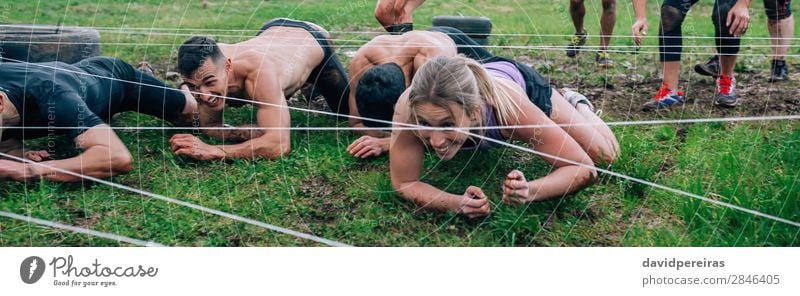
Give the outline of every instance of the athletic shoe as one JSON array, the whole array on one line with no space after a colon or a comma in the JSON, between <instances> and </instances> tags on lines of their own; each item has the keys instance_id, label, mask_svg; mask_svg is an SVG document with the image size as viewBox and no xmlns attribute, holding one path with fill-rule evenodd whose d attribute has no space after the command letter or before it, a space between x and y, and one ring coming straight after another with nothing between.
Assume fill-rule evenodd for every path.
<instances>
[{"instance_id":1,"label":"athletic shoe","mask_svg":"<svg viewBox=\"0 0 800 296\"><path fill-rule=\"evenodd\" d=\"M677 105L680 105L684 103L684 97L682 92L677 92L677 93L669 88L668 84L664 83L658 93L655 95L653 100L644 104L642 109L646 111L666 108Z\"/></svg>"},{"instance_id":2,"label":"athletic shoe","mask_svg":"<svg viewBox=\"0 0 800 296\"><path fill-rule=\"evenodd\" d=\"M567 56L572 58L576 56L580 51L582 46L585 45L587 39L587 35L584 31L583 33L576 33L571 37L569 45L567 46L566 53Z\"/></svg>"},{"instance_id":3,"label":"athletic shoe","mask_svg":"<svg viewBox=\"0 0 800 296\"><path fill-rule=\"evenodd\" d=\"M695 65L694 69L696 73L706 76L711 76L717 78L719 77L720 69L719 60L719 56L715 55L715 56L711 57L708 62Z\"/></svg>"},{"instance_id":4,"label":"athletic shoe","mask_svg":"<svg viewBox=\"0 0 800 296\"><path fill-rule=\"evenodd\" d=\"M789 79L788 74L788 69L785 60L772 60L771 65L771 73L770 82L784 81Z\"/></svg>"},{"instance_id":5,"label":"athletic shoe","mask_svg":"<svg viewBox=\"0 0 800 296\"><path fill-rule=\"evenodd\" d=\"M610 59L610 54L604 51L598 51L596 55L596 63L598 67L605 68L609 68L614 66L614 62Z\"/></svg>"},{"instance_id":6,"label":"athletic shoe","mask_svg":"<svg viewBox=\"0 0 800 296\"><path fill-rule=\"evenodd\" d=\"M729 77L723 74L717 80L717 90L714 101L715 105L726 107L732 107L737 105L737 101L735 89L736 87L736 79L732 77Z\"/></svg>"},{"instance_id":7,"label":"athletic shoe","mask_svg":"<svg viewBox=\"0 0 800 296\"><path fill-rule=\"evenodd\" d=\"M401 23L399 24L395 24L389 25L384 27L384 29L392 35L401 35L406 32L412 31L413 29L413 23Z\"/></svg>"},{"instance_id":8,"label":"athletic shoe","mask_svg":"<svg viewBox=\"0 0 800 296\"><path fill-rule=\"evenodd\" d=\"M594 106L591 103L584 95L574 91L568 88L564 88L562 91L564 97L571 105L577 109L578 104L583 104L587 105L592 112L595 112Z\"/></svg>"}]
</instances>

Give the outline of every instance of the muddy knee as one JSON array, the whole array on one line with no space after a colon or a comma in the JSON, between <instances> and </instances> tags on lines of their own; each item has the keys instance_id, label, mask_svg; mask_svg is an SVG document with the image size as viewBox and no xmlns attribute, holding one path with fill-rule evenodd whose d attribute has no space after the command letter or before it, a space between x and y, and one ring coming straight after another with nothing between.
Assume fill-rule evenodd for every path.
<instances>
[{"instance_id":1,"label":"muddy knee","mask_svg":"<svg viewBox=\"0 0 800 296\"><path fill-rule=\"evenodd\" d=\"M617 160L618 156L618 152L610 145L606 143L607 144L594 145L589 149L588 153L593 162L596 163L612 164Z\"/></svg>"},{"instance_id":2,"label":"muddy knee","mask_svg":"<svg viewBox=\"0 0 800 296\"><path fill-rule=\"evenodd\" d=\"M717 48L717 52L724 55L733 55L737 54L739 50L740 38L733 38L736 37L730 34L730 27L726 25L728 14L736 1L730 0L726 1L720 0L714 6L712 14L712 18L715 28L715 41Z\"/></svg>"},{"instance_id":3,"label":"muddy knee","mask_svg":"<svg viewBox=\"0 0 800 296\"><path fill-rule=\"evenodd\" d=\"M663 5L661 8L661 24L660 28L664 35L668 35L670 33L674 34L677 30L678 34L679 34L683 20L683 15L678 8L673 6L667 5Z\"/></svg>"},{"instance_id":4,"label":"muddy knee","mask_svg":"<svg viewBox=\"0 0 800 296\"><path fill-rule=\"evenodd\" d=\"M683 13L676 7L668 5L663 5L661 8L661 21L659 31L659 39L660 59L662 62L679 61L682 48L682 34L681 27L684 17Z\"/></svg>"}]
</instances>

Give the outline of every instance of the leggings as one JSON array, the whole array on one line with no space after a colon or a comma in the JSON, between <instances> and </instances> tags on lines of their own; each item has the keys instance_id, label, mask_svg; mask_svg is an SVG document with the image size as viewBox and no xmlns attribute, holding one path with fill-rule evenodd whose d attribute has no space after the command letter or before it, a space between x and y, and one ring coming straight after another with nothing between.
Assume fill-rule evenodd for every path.
<instances>
[{"instance_id":1,"label":"leggings","mask_svg":"<svg viewBox=\"0 0 800 296\"><path fill-rule=\"evenodd\" d=\"M791 0L764 0L765 12L769 20L777 21L778 20L782 20L791 16Z\"/></svg>"},{"instance_id":2,"label":"leggings","mask_svg":"<svg viewBox=\"0 0 800 296\"><path fill-rule=\"evenodd\" d=\"M700 0L664 0L661 9L661 21L659 33L659 45L660 59L662 62L675 61L679 61L682 49L682 34L681 27L686 15L691 7ZM730 10L736 2L736 0L715 0L712 16L712 20L715 27L715 41L717 52L722 55L737 55L740 45L740 38L732 36L729 32L729 28L726 24L727 16Z\"/></svg>"}]
</instances>

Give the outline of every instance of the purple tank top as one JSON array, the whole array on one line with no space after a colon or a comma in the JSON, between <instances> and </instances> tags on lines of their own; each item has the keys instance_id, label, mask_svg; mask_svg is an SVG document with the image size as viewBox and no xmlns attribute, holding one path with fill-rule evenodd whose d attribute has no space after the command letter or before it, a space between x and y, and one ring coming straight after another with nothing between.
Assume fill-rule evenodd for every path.
<instances>
[{"instance_id":1,"label":"purple tank top","mask_svg":"<svg viewBox=\"0 0 800 296\"><path fill-rule=\"evenodd\" d=\"M524 78L518 68L511 63L502 61L483 64L483 66L491 76L508 79L519 85L524 90L526 87ZM473 143L470 145L465 144L460 150L463 151L479 150L491 148L499 146L499 144L487 141L481 141L481 139L472 139ZM495 114L493 106L486 104L484 108L485 127L498 126L498 121ZM495 129L489 129L473 131L473 132L495 140L505 141L499 129L493 128Z\"/></svg>"},{"instance_id":2,"label":"purple tank top","mask_svg":"<svg viewBox=\"0 0 800 296\"><path fill-rule=\"evenodd\" d=\"M494 62L483 64L483 66L491 76L503 78L508 79L514 82L521 87L522 91L526 89L526 85L525 80L522 74L517 67L513 64L509 62L503 61Z\"/></svg>"}]
</instances>

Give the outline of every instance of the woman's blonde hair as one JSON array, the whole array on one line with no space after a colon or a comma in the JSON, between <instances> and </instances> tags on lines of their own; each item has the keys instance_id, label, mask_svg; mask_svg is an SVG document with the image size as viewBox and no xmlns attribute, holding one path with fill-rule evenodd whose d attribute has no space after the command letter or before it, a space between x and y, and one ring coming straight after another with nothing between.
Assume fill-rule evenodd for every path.
<instances>
[{"instance_id":1,"label":"woman's blonde hair","mask_svg":"<svg viewBox=\"0 0 800 296\"><path fill-rule=\"evenodd\" d=\"M411 84L411 90L409 94L409 104L413 115L414 107L422 103L430 103L449 110L449 103L457 103L469 113L477 107L483 110L485 103L493 106L497 114L498 125L508 125L509 120L518 116L519 107L505 90L497 87L494 81L482 66L476 61L459 55L454 57L439 56L427 61L415 74ZM481 125L485 124L485 119L482 119Z\"/></svg>"}]
</instances>

